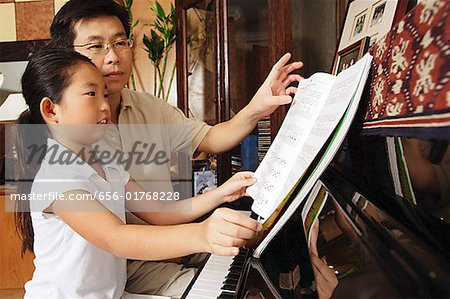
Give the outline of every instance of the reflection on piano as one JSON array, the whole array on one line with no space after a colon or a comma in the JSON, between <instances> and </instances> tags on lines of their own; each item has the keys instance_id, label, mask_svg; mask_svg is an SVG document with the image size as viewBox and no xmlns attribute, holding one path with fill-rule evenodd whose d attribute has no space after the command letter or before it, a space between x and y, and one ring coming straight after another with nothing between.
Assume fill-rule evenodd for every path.
<instances>
[{"instance_id":1,"label":"reflection on piano","mask_svg":"<svg viewBox=\"0 0 450 299\"><path fill-rule=\"evenodd\" d=\"M357 298L366 297L389 298L438 298L447 297L450 292L450 246L439 241L450 237L450 225L428 214L400 198L393 196L372 185L368 188L361 188L357 184L365 180L358 176L352 177L336 164L321 177L331 196L320 217L320 231L317 244L319 256L334 270L339 281L333 293L333 298ZM199 273L197 278L186 292L185 298L313 298L317 296L317 288L303 229L301 215L302 205L296 212L266 249L260 259L252 258L251 251L243 250L237 258L211 256ZM355 193L362 194L364 202L355 199ZM391 208L387 210L379 207L380 201ZM366 192L377 188L376 195Z\"/></svg>"}]
</instances>

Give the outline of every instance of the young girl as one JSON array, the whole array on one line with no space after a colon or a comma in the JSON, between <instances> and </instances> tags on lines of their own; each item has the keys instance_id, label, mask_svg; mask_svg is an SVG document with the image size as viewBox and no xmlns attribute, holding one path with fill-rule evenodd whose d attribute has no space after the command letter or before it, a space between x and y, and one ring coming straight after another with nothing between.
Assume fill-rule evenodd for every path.
<instances>
[{"instance_id":1,"label":"young girl","mask_svg":"<svg viewBox=\"0 0 450 299\"><path fill-rule=\"evenodd\" d=\"M190 211L169 213L151 212L136 213L141 218L152 225L125 225L125 209L136 210L132 205L135 201L125 200L127 193L135 194L144 191L121 166L113 163L102 165L101 160L94 156L91 145L103 138L110 116L107 90L101 74L88 58L69 49L53 49L44 51L31 58L22 79L23 94L29 107L19 118L17 149L21 166L20 180L31 179L32 183L20 182L18 193L28 195L29 201L19 201L17 216L19 230L23 239L23 250L33 250L35 255L35 271L32 280L25 284L25 297L55 298L78 297L101 298L119 298L123 295L127 276L126 259L157 260L178 257L200 252L208 252L223 255L233 255L262 227L256 221L236 211L228 209L218 209L205 221L198 223L188 223L225 202L233 201L245 194L246 187L255 183L251 173L240 173L216 189L192 199ZM40 156L35 153L41 144L46 146L46 154ZM171 204L176 207L186 204L185 200ZM146 204L159 205L159 202L150 201Z\"/></svg>"}]
</instances>

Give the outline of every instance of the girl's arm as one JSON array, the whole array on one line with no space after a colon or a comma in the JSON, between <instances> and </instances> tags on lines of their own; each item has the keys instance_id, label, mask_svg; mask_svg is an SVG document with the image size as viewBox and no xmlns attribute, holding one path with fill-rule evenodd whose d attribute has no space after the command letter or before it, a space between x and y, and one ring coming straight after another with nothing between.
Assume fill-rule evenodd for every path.
<instances>
[{"instance_id":1,"label":"girl's arm","mask_svg":"<svg viewBox=\"0 0 450 299\"><path fill-rule=\"evenodd\" d=\"M252 172L239 172L219 187L204 194L188 199L181 200L168 203L157 200L126 200L127 209L140 218L150 224L166 225L186 223L190 222L196 219L222 204L226 202L231 202L245 195L246 188L255 183ZM126 186L126 192L131 192L131 198L135 195L145 191L139 184L131 179Z\"/></svg>"},{"instance_id":2,"label":"girl's arm","mask_svg":"<svg viewBox=\"0 0 450 299\"><path fill-rule=\"evenodd\" d=\"M85 239L96 246L117 256L131 259L150 260L159 260L172 258L200 252L208 252L221 255L237 255L239 247L244 245L248 239L252 238L256 230L261 230L261 224L241 213L228 209L218 209L207 219L202 222L172 226L132 225L126 225L121 220L108 210L97 200L70 201L65 199L74 198L72 194L85 194L89 196L88 192L80 190L73 190L64 194L64 199L53 202L51 211L57 215L75 231Z\"/></svg>"}]
</instances>

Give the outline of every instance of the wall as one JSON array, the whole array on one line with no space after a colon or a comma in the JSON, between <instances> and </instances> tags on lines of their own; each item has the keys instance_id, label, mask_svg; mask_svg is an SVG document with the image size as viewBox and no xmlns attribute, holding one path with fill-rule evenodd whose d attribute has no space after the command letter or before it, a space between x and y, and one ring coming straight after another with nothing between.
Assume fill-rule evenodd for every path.
<instances>
[{"instance_id":1,"label":"wall","mask_svg":"<svg viewBox=\"0 0 450 299\"><path fill-rule=\"evenodd\" d=\"M305 64L301 72L303 76L308 77L314 73L320 71L330 72L333 60L337 42L336 35L336 6L339 1L321 0L291 0L292 16L292 33L293 57L298 60L302 60Z\"/></svg>"},{"instance_id":2,"label":"wall","mask_svg":"<svg viewBox=\"0 0 450 299\"><path fill-rule=\"evenodd\" d=\"M153 91L153 67L148 58L147 53L143 48L142 38L144 33L148 35L150 34L150 27L144 25L154 21L154 15L150 8L149 0L134 0L132 9L134 18L135 20L139 19L141 21L134 31L135 36L134 57L134 70L137 83L137 89L152 93ZM170 79L170 71L176 60L175 47L173 47L169 56L166 76L167 86ZM169 102L175 106L176 106L177 97L176 92L176 73L175 76L170 95ZM170 8L170 4L175 2L172 0L159 0L159 1L167 13Z\"/></svg>"},{"instance_id":3,"label":"wall","mask_svg":"<svg viewBox=\"0 0 450 299\"><path fill-rule=\"evenodd\" d=\"M68 0L42 0L38 1L30 0L0 0L0 42L9 42L35 40L50 39L49 29L53 17L59 9ZM138 90L152 92L153 90L153 68L143 47L142 39L144 32L149 34L150 29L146 24L154 20L154 15L150 8L149 0L134 0L132 9L135 19L140 19L140 24L135 29L135 46L133 50L135 55L133 64ZM176 105L176 76L175 76L170 97L169 102ZM170 54L168 64L168 71L172 67L175 62L175 46ZM170 4L173 0L159 0L166 11L170 8ZM170 78L170 75L167 76L167 84ZM94 0L85 0L88 1L96 1Z\"/></svg>"},{"instance_id":4,"label":"wall","mask_svg":"<svg viewBox=\"0 0 450 299\"><path fill-rule=\"evenodd\" d=\"M6 42L47 39L50 38L49 28L54 15L66 1L64 0L43 0L39 1L31 0L0 0L0 42Z\"/></svg>"}]
</instances>

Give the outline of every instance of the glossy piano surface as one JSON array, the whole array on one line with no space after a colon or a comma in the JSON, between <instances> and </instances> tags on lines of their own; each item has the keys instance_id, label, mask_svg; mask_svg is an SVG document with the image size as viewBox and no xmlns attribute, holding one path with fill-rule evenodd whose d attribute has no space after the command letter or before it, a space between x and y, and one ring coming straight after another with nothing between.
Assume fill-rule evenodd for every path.
<instances>
[{"instance_id":1,"label":"glossy piano surface","mask_svg":"<svg viewBox=\"0 0 450 299\"><path fill-rule=\"evenodd\" d=\"M403 157L399 155L393 164L391 138L363 136L353 127L332 164L321 178L330 196L319 216L319 227L317 237L317 251L321 262L334 272L334 277L326 279L314 273L306 240L301 217L301 205L264 252L260 259L248 257L238 270L243 272L233 293L223 293L223 286L228 269L221 278L217 295L223 298L317 298L317 289L332 291L333 298L447 298L450 293L450 234L449 215L450 198L445 194L450 185L441 185L436 189L423 189L423 183L414 176L415 167L423 167L422 161L411 159L404 144L412 140L398 139L402 146ZM441 145L446 142L414 141L413 147L419 145L426 160L432 159L432 169L439 168L444 172L449 160L449 150ZM403 181L404 170L408 171L407 181L396 186L396 181ZM430 154L435 143L440 146L439 153Z\"/></svg>"},{"instance_id":2,"label":"glossy piano surface","mask_svg":"<svg viewBox=\"0 0 450 299\"><path fill-rule=\"evenodd\" d=\"M239 298L307 298L317 296L317 289L332 291L333 298L363 298L367 297L390 298L444 298L450 296L450 211L449 182L445 180L450 158L447 140L431 141L402 138L371 137L362 135L357 129L353 128L332 164L321 178L330 195L319 217L319 227L317 239L317 251L321 261L336 273L334 278L314 274L304 234L301 217L302 205L258 261L251 258L246 276L246 282L239 294ZM434 177L434 189L428 186L422 181ZM441 174L426 173L426 167Z\"/></svg>"}]
</instances>

